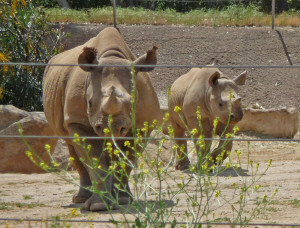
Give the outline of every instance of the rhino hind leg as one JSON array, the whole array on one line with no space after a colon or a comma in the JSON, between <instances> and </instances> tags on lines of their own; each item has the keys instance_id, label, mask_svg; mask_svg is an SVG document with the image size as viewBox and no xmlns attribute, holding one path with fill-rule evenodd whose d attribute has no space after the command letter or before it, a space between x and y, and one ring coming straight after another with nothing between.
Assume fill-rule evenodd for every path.
<instances>
[{"instance_id":1,"label":"rhino hind leg","mask_svg":"<svg viewBox=\"0 0 300 228\"><path fill-rule=\"evenodd\" d=\"M67 143L70 155L70 156L74 158L73 165L74 163L75 167L79 174L80 178L80 187L78 192L73 195L72 202L75 203L83 203L87 200L92 196L92 192L91 192L85 188L91 186L91 181L88 173L86 169L82 163L79 159L77 155L73 146Z\"/></svg>"}]
</instances>

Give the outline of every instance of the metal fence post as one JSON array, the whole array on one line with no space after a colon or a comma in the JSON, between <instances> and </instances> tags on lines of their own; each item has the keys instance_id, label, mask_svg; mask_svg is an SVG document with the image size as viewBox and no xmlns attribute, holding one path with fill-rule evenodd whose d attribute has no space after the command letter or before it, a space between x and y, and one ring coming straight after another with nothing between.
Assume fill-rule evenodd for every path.
<instances>
[{"instance_id":1,"label":"metal fence post","mask_svg":"<svg viewBox=\"0 0 300 228\"><path fill-rule=\"evenodd\" d=\"M117 28L116 14L116 0L113 0L113 11L114 23L114 27Z\"/></svg>"},{"instance_id":2,"label":"metal fence post","mask_svg":"<svg viewBox=\"0 0 300 228\"><path fill-rule=\"evenodd\" d=\"M275 17L275 0L272 0L272 29L274 29Z\"/></svg>"}]
</instances>

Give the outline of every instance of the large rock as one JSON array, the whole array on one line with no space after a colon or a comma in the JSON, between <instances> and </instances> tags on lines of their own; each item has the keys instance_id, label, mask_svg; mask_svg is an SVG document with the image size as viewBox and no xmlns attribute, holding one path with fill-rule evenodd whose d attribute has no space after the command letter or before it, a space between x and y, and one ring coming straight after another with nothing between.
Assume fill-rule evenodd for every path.
<instances>
[{"instance_id":1,"label":"large rock","mask_svg":"<svg viewBox=\"0 0 300 228\"><path fill-rule=\"evenodd\" d=\"M32 161L27 157L25 153L27 150L32 150L46 162L49 163L50 159L45 149L45 144L50 144L52 152L53 152L57 142L57 139L42 138L26 139L31 148L29 149L25 144L21 138L12 138L0 137L0 172L5 173L9 172L26 173L40 173L44 171L32 163ZM10 105L0 105L0 136L20 136L19 131L19 124L23 130L23 136L50 136L54 134L48 125L43 112L27 112L16 108Z\"/></svg>"},{"instance_id":2,"label":"large rock","mask_svg":"<svg viewBox=\"0 0 300 228\"><path fill-rule=\"evenodd\" d=\"M253 106L244 109L244 116L242 120L237 124L241 132L251 131L274 137L283 138L293 138L298 130L298 116L297 109L293 107L289 108L265 109L258 105Z\"/></svg>"}]
</instances>

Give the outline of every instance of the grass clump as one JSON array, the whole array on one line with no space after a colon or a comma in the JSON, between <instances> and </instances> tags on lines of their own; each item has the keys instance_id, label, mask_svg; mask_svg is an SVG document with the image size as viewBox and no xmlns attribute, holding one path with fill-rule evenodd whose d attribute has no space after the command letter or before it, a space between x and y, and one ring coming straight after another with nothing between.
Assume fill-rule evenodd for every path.
<instances>
[{"instance_id":1,"label":"grass clump","mask_svg":"<svg viewBox=\"0 0 300 228\"><path fill-rule=\"evenodd\" d=\"M23 199L26 200L32 199L34 197L30 195L23 195Z\"/></svg>"},{"instance_id":2,"label":"grass clump","mask_svg":"<svg viewBox=\"0 0 300 228\"><path fill-rule=\"evenodd\" d=\"M153 11L148 9L140 8L117 8L117 24L138 24L161 25L171 25L171 24L203 26L270 26L272 22L272 18L271 14L267 14L260 11L259 7L252 4L246 5L230 5L221 9L221 10L212 8L208 10L204 8L190 11L185 13L177 12L171 9ZM45 10L48 16L48 21L54 23L58 22L75 23L94 23L113 24L113 11L112 7L104 7L102 8L94 8L86 10L69 10L53 8ZM275 26L299 26L300 22L300 13L296 11L289 11L276 15L275 22Z\"/></svg>"}]
</instances>

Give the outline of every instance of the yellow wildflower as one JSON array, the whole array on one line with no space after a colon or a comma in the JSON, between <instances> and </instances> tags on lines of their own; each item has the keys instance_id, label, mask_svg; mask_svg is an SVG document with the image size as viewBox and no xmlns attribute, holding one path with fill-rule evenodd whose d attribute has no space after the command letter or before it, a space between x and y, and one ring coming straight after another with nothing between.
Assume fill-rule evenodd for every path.
<instances>
[{"instance_id":1,"label":"yellow wildflower","mask_svg":"<svg viewBox=\"0 0 300 228\"><path fill-rule=\"evenodd\" d=\"M4 54L0 52L0 61L7 62L9 61ZM7 73L8 71L8 66L6 65L3 66L4 70L3 69L4 73Z\"/></svg>"}]
</instances>

